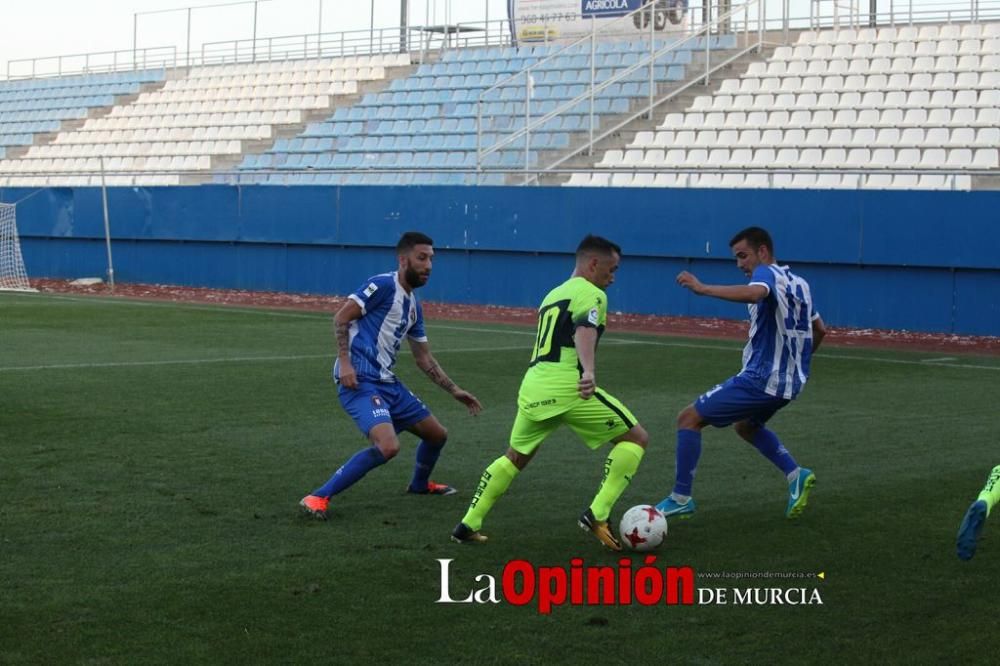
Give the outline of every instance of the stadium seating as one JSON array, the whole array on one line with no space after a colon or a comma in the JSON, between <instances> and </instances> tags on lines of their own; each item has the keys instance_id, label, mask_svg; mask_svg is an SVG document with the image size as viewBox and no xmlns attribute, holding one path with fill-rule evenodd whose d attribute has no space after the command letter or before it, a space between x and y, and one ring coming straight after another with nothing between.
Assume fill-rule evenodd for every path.
<instances>
[{"instance_id":1,"label":"stadium seating","mask_svg":"<svg viewBox=\"0 0 1000 666\"><path fill-rule=\"evenodd\" d=\"M573 174L568 186L760 187L969 189L971 176L926 173L943 170L997 169L1000 143L1000 23L890 27L800 33L797 44L777 47L768 61L752 63L744 76L724 80L715 94L697 97L685 113L669 113L655 131L640 131L624 150L608 150L596 166L613 170L666 167L678 171L667 174ZM749 169L814 170L800 173L745 173ZM874 168L917 171L911 174L886 174Z\"/></svg>"},{"instance_id":2,"label":"stadium seating","mask_svg":"<svg viewBox=\"0 0 1000 666\"><path fill-rule=\"evenodd\" d=\"M529 66L541 63L532 75L530 115L536 118L585 93L591 77L590 47L556 55L559 46L527 47L460 49L446 51L439 62L421 65L412 76L393 80L384 92L365 95L357 105L340 108L324 121L310 124L297 138L278 141L265 155L248 155L240 166L238 181L287 184L337 183L358 184L455 184L466 183L501 184L506 181L502 173L475 177L478 150L494 145L501 137L525 126L525 86L522 78L491 90L480 109L479 97L496 84ZM527 156L523 139L489 155L483 166L511 169L538 164L538 151L568 149L572 133L589 128L589 101L568 113L560 114L532 134ZM648 95L648 68L602 90L594 104L597 121L630 110L630 101ZM649 50L649 41L638 40L600 43L593 62L597 81L606 81L638 54ZM657 63L654 74L658 81L681 81L695 49L704 49L704 42L694 40L690 49L674 51ZM736 42L731 35L711 38L716 48L732 48ZM477 136L480 111L486 132ZM333 171L302 172L309 169L346 169L340 173ZM378 173L364 173L365 168L382 170ZM223 183L234 179L219 177Z\"/></svg>"},{"instance_id":3,"label":"stadium seating","mask_svg":"<svg viewBox=\"0 0 1000 666\"><path fill-rule=\"evenodd\" d=\"M385 55L196 67L187 72L187 76L167 80L159 90L141 92L133 102L112 107L106 116L89 118L79 129L60 132L49 145L31 146L22 159L0 162L0 170L24 175L11 177L8 184L97 184L102 159L108 185L178 185L186 175L209 174L214 166L238 163L249 141L273 141L277 127L302 125L310 112L328 112L335 97L357 93L359 82L384 79L387 68L409 64L409 54Z\"/></svg>"},{"instance_id":4,"label":"stadium seating","mask_svg":"<svg viewBox=\"0 0 1000 666\"><path fill-rule=\"evenodd\" d=\"M648 95L649 70L643 66L623 79L617 75L649 49L648 40L599 42L592 59L589 45L453 49L393 80L390 69L410 65L409 53L217 65L165 71L109 73L0 82L0 185L94 185L104 180L111 185L168 185L209 181L278 184L504 184L504 173L475 174L477 168L515 171L548 163L552 155L578 144L590 125L589 99L561 110L525 137L510 138L527 124L587 94L592 75L598 83L615 79L596 95L593 110L598 127L630 111ZM1000 168L1000 22L807 31L735 77L722 80L714 93L695 97L687 110L669 113L655 126L627 135L629 141L598 155L595 172L573 174L567 186L970 189L975 175ZM657 82L685 81L706 43L697 39L657 60L653 69ZM711 47L734 49L734 35L711 36ZM517 75L531 66L531 78Z\"/></svg>"},{"instance_id":5,"label":"stadium seating","mask_svg":"<svg viewBox=\"0 0 1000 666\"><path fill-rule=\"evenodd\" d=\"M0 159L6 157L9 148L33 145L36 135L59 131L64 121L87 118L91 110L115 104L117 97L139 93L142 85L162 81L165 74L163 70L144 70L138 71L58 77L11 80L0 82ZM0 171L15 171L24 164L4 159L0 164Z\"/></svg>"}]
</instances>

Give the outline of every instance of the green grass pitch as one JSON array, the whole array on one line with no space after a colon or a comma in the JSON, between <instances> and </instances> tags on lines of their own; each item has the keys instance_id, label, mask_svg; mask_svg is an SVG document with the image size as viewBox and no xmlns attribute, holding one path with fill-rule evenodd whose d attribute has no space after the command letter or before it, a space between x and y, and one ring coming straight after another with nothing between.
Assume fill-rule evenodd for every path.
<instances>
[{"instance_id":1,"label":"green grass pitch","mask_svg":"<svg viewBox=\"0 0 1000 666\"><path fill-rule=\"evenodd\" d=\"M1000 524L987 523L977 556L969 563L955 558L954 538L961 516L1000 457L999 358L826 347L814 359L813 378L801 399L777 415L771 424L799 461L815 470L819 482L802 519L784 520L785 484L779 473L729 430L707 430L695 491L700 511L691 521L673 521L657 564L694 567L699 587L806 587L820 589L823 605L559 606L548 615L510 604L439 604L439 558L451 558L451 591L465 597L480 573L497 577L508 560L567 566L574 556L593 566L618 561L574 524L599 483L604 455L591 453L567 431L554 435L487 519L487 547L451 545L447 534L463 514L482 469L505 449L516 393L532 343L530 329L434 320L428 326L432 349L450 375L481 399L487 410L476 419L420 375L405 352L398 372L449 428L451 438L434 476L461 489L456 497L406 496L416 441L405 434L400 456L333 501L328 523L301 518L295 503L366 443L340 408L329 375L333 346L329 314L5 293L0 302L0 663L398 663L554 664L559 663L956 663L981 661L999 644L993 627L1000 566ZM628 404L651 434L650 451L615 511L661 499L673 482L674 419L680 407L739 368L740 342L636 336L610 330L600 344L598 383ZM825 579L784 580L712 578L727 572L825 573Z\"/></svg>"}]
</instances>

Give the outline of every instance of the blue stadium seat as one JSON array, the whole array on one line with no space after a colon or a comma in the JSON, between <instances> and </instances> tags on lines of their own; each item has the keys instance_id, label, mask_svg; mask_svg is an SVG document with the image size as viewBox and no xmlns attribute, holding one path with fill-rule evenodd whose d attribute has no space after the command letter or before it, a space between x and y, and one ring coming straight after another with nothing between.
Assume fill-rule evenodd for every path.
<instances>
[{"instance_id":1,"label":"blue stadium seat","mask_svg":"<svg viewBox=\"0 0 1000 666\"><path fill-rule=\"evenodd\" d=\"M413 152L402 152L397 155L396 165L400 168L408 168L412 166L415 162L415 157Z\"/></svg>"},{"instance_id":2,"label":"blue stadium seat","mask_svg":"<svg viewBox=\"0 0 1000 666\"><path fill-rule=\"evenodd\" d=\"M418 134L413 136L410 145L410 150L419 151L427 150L430 140L431 135L425 134Z\"/></svg>"}]
</instances>

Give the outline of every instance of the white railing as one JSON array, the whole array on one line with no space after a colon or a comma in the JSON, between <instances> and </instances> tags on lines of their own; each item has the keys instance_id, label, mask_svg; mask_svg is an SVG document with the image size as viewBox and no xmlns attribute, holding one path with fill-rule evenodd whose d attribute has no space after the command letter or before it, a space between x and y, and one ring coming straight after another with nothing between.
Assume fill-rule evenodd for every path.
<instances>
[{"instance_id":1,"label":"white railing","mask_svg":"<svg viewBox=\"0 0 1000 666\"><path fill-rule=\"evenodd\" d=\"M457 48L510 45L509 20L426 26L390 27L378 29L305 34L208 42L202 44L197 51L185 52L171 46L88 53L79 53L12 60L7 63L6 79L15 79L188 66L407 52L417 54L416 61L423 63L428 54Z\"/></svg>"},{"instance_id":2,"label":"white railing","mask_svg":"<svg viewBox=\"0 0 1000 666\"><path fill-rule=\"evenodd\" d=\"M5 78L14 79L209 64L383 53L406 51L420 54L419 62L423 62L427 53L449 49L479 46L508 46L512 44L509 19L424 26L394 27L327 33L315 32L295 35L208 42L187 49L165 46L27 58L7 61ZM874 16L869 13L867 0L763 0L761 14L770 12L764 19L766 31L783 30L786 43L789 30L924 23L977 22L1000 20L1000 0L943 0L939 2L925 2L920 0L881 0ZM713 23L726 5L717 1L702 7L690 7L687 12L693 28L702 23ZM764 10L768 6L780 5L780 11Z\"/></svg>"},{"instance_id":3,"label":"white railing","mask_svg":"<svg viewBox=\"0 0 1000 666\"><path fill-rule=\"evenodd\" d=\"M153 47L136 50L125 50L75 54L15 60L8 61L6 71L6 79L18 79L138 70L171 68L178 66L178 53L175 47Z\"/></svg>"},{"instance_id":4,"label":"white railing","mask_svg":"<svg viewBox=\"0 0 1000 666\"><path fill-rule=\"evenodd\" d=\"M259 185L261 177L276 176L298 176L324 174L346 176L368 181L350 184L377 184L372 182L377 176L408 174L459 175L466 176L466 182L471 183L485 174L503 176L507 179L523 177L525 170L491 169L480 172L470 168L458 167L422 167L417 171L405 168L370 168L338 169L327 168L234 170L199 171L151 170L141 172L112 170L28 172L0 171L0 187L48 187L50 179L72 180L79 186L99 186L103 177L109 186L134 186L152 178L176 177L182 182L187 178L219 177L226 179L226 184L240 186ZM919 176L930 175L947 177L949 183L948 188L953 189L960 177L1000 178L1000 169L966 168L918 168L874 167L861 169L856 167L778 167L774 168L709 166L695 168L683 166L619 166L614 168L542 169L529 169L530 173L538 177L545 176L564 178L578 174L603 175L610 177L616 174L640 175L676 174L680 176L725 175L767 175L769 188L773 186L775 177L781 175L858 175L857 189L865 189L871 178L878 176ZM281 182L275 184L292 185L296 183ZM58 182L50 186L64 186ZM840 187L831 189L856 189ZM727 189L750 189L745 187Z\"/></svg>"},{"instance_id":5,"label":"white railing","mask_svg":"<svg viewBox=\"0 0 1000 666\"><path fill-rule=\"evenodd\" d=\"M189 59L189 64L216 64L246 62L407 52L419 54L418 61L423 62L427 53L459 48L510 44L509 22L505 20L432 26L389 27L376 29L222 41L204 43L200 52Z\"/></svg>"},{"instance_id":6,"label":"white railing","mask_svg":"<svg viewBox=\"0 0 1000 666\"><path fill-rule=\"evenodd\" d=\"M907 25L917 23L979 22L1000 20L1000 0L945 0L930 3L911 0L882 0L881 6L874 14L870 12L868 0L810 0L808 22L803 26L801 18L792 19L791 26L818 29L833 27L855 27Z\"/></svg>"}]
</instances>

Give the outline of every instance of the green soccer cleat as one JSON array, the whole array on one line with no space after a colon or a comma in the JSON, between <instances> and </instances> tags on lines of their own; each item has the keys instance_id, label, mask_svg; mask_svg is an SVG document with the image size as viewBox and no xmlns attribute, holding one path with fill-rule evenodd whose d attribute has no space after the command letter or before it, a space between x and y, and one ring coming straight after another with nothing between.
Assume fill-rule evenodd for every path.
<instances>
[{"instance_id":1,"label":"green soccer cleat","mask_svg":"<svg viewBox=\"0 0 1000 666\"><path fill-rule=\"evenodd\" d=\"M789 497L785 515L789 519L794 519L800 516L807 504L809 494L816 482L816 478L813 472L809 468L800 467L798 476L794 481L789 483L788 493Z\"/></svg>"}]
</instances>

